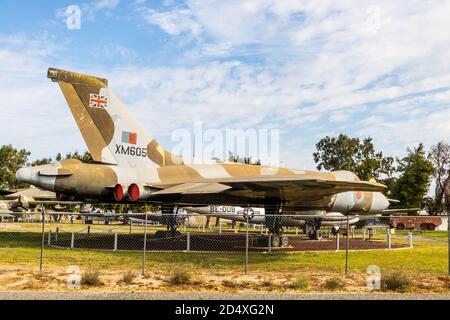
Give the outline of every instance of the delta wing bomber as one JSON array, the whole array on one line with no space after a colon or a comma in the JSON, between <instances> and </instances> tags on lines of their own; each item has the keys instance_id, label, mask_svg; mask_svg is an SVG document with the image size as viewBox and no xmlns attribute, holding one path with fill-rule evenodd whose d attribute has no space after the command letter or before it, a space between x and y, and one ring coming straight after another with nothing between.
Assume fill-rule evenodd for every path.
<instances>
[{"instance_id":1,"label":"delta wing bomber","mask_svg":"<svg viewBox=\"0 0 450 320\"><path fill-rule=\"evenodd\" d=\"M182 157L175 155L164 149L133 116L111 90L106 79L50 68L47 76L58 84L65 97L76 123L93 158L95 164L86 164L76 160L66 160L47 165L23 168L17 172L17 179L56 193L59 199L100 199L104 201L131 202L141 201L163 204L163 212L172 212L173 206L186 205L194 206L215 205L234 205L264 207L266 215L305 210L317 210L334 211L344 213L377 213L387 208L389 203L383 193L385 186L376 182L360 181L354 173L346 171L324 172L301 170L236 163L190 164L184 163ZM275 218L269 227L272 233L280 232Z\"/></svg>"}]
</instances>

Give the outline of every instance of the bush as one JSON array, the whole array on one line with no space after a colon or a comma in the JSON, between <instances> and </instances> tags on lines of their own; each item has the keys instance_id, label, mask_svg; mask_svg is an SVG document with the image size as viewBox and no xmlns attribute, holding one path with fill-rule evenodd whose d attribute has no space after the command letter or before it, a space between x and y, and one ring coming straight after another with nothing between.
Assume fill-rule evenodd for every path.
<instances>
[{"instance_id":1,"label":"bush","mask_svg":"<svg viewBox=\"0 0 450 320\"><path fill-rule=\"evenodd\" d=\"M324 284L324 288L332 290L341 289L345 287L345 284L341 279L337 278L330 278L329 280L328 278Z\"/></svg>"},{"instance_id":2,"label":"bush","mask_svg":"<svg viewBox=\"0 0 450 320\"><path fill-rule=\"evenodd\" d=\"M132 284L135 277L135 274L133 272L129 271L127 273L123 275L122 280L125 284Z\"/></svg>"},{"instance_id":3,"label":"bush","mask_svg":"<svg viewBox=\"0 0 450 320\"><path fill-rule=\"evenodd\" d=\"M102 285L102 282L100 280L100 274L98 270L93 270L89 269L89 270L83 273L82 272L81 283L82 285L93 286L97 286Z\"/></svg>"},{"instance_id":4,"label":"bush","mask_svg":"<svg viewBox=\"0 0 450 320\"><path fill-rule=\"evenodd\" d=\"M391 291L404 292L410 289L412 285L412 283L411 279L407 276L401 273L397 272L398 273L393 273L387 275L381 279L381 289L384 291Z\"/></svg>"},{"instance_id":5,"label":"bush","mask_svg":"<svg viewBox=\"0 0 450 320\"><path fill-rule=\"evenodd\" d=\"M262 281L261 285L264 287L273 287L274 285L273 281L268 279L267 279L263 281Z\"/></svg>"},{"instance_id":6,"label":"bush","mask_svg":"<svg viewBox=\"0 0 450 320\"><path fill-rule=\"evenodd\" d=\"M298 290L303 290L309 288L310 284L310 282L308 278L304 277L297 277L292 283L290 287L293 289Z\"/></svg>"},{"instance_id":7,"label":"bush","mask_svg":"<svg viewBox=\"0 0 450 320\"><path fill-rule=\"evenodd\" d=\"M177 271L170 277L169 282L170 284L175 285L180 285L187 284L190 280L191 277L189 273L185 271Z\"/></svg>"},{"instance_id":8,"label":"bush","mask_svg":"<svg viewBox=\"0 0 450 320\"><path fill-rule=\"evenodd\" d=\"M237 283L231 280L223 280L222 283L222 285L228 288L237 288L240 286Z\"/></svg>"}]
</instances>

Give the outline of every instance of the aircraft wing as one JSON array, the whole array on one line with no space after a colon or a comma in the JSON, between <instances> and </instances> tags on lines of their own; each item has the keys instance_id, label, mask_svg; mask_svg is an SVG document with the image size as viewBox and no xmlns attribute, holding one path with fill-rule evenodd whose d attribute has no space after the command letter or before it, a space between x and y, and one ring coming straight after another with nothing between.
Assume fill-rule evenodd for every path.
<instances>
[{"instance_id":1,"label":"aircraft wing","mask_svg":"<svg viewBox=\"0 0 450 320\"><path fill-rule=\"evenodd\" d=\"M253 197L259 193L263 193L267 191L279 192L285 200L294 200L300 197L307 199L316 199L347 191L360 191L383 192L387 188L382 184L375 182L353 181L341 181L317 179L306 179L303 177L273 175L275 176L264 176L248 178L230 178L214 180L207 182L195 182L172 185L151 194L155 197L167 195L185 195L208 194L233 194L245 197Z\"/></svg>"}]
</instances>

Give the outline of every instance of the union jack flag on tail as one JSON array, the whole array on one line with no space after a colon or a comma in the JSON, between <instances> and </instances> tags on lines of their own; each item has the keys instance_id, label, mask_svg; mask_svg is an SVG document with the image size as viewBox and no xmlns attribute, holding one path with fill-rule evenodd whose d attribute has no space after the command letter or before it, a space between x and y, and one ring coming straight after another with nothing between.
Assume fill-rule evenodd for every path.
<instances>
[{"instance_id":1,"label":"union jack flag on tail","mask_svg":"<svg viewBox=\"0 0 450 320\"><path fill-rule=\"evenodd\" d=\"M102 96L97 94L90 94L89 105L90 107L95 108L106 109L108 106L108 99L106 96Z\"/></svg>"}]
</instances>

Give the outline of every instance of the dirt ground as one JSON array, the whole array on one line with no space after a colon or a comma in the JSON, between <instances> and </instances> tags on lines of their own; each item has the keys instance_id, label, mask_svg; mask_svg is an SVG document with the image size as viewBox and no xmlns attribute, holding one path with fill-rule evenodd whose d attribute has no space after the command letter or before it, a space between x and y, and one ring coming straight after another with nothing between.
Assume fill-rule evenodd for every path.
<instances>
[{"instance_id":1,"label":"dirt ground","mask_svg":"<svg viewBox=\"0 0 450 320\"><path fill-rule=\"evenodd\" d=\"M137 273L130 273L126 270L104 270L99 272L98 283L90 285L84 284L78 287L74 281L73 271L61 267L57 268L45 269L42 274L36 270L7 266L0 266L0 291L75 291L98 292L176 292L180 291L187 292L298 292L337 292L368 293L365 274L351 274L347 276L341 274L328 272L308 272L303 274L267 273L257 273L246 275L235 272L204 272L188 273L184 284L175 284L173 279L175 274L162 271L149 271L143 276ZM413 275L413 285L409 292L418 293L450 293L449 285L450 278L427 275ZM342 280L342 286L334 289L326 285L332 279ZM300 288L294 285L297 279L305 280L307 285ZM126 273L129 279L124 280Z\"/></svg>"}]
</instances>

